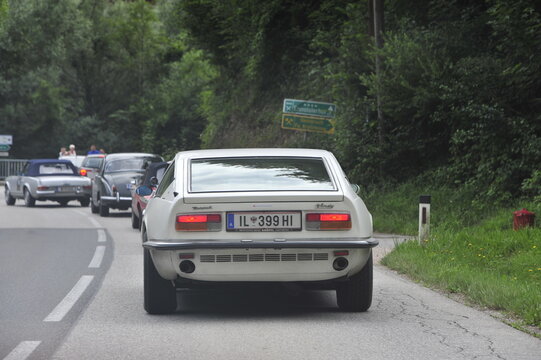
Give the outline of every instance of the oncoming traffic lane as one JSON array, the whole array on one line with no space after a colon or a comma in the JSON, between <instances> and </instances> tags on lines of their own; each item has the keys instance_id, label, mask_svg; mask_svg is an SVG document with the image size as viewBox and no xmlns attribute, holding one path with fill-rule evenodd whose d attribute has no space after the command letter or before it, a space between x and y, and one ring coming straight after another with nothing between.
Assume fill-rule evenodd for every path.
<instances>
[{"instance_id":1,"label":"oncoming traffic lane","mask_svg":"<svg viewBox=\"0 0 541 360\"><path fill-rule=\"evenodd\" d=\"M1 228L0 233L0 282L2 289L0 293L0 317L2 324L0 331L0 359L15 360L50 357L54 352L99 288L103 277L112 260L112 245L103 229L73 229L17 228L11 229Z\"/></svg>"}]
</instances>

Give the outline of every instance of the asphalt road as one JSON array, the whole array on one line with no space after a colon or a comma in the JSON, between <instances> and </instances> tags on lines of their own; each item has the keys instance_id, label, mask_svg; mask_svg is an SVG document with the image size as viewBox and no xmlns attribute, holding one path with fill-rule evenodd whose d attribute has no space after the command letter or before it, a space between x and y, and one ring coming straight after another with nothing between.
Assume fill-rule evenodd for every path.
<instances>
[{"instance_id":1,"label":"asphalt road","mask_svg":"<svg viewBox=\"0 0 541 360\"><path fill-rule=\"evenodd\" d=\"M0 198L0 238L1 306L20 310L2 309L0 321L0 360L29 359L278 359L515 359L539 360L541 351L541 340L514 329L482 312L470 308L405 279L379 265L375 265L373 306L367 313L342 313L337 310L334 291L301 291L293 287L251 287L185 292L178 292L180 308L174 315L147 316L142 305L142 251L138 231L131 229L129 213L113 212L107 219L90 214L90 210L73 205L66 208L50 205L29 209L22 206L6 207L1 193ZM55 323L43 321L74 286L86 276L95 276L62 320ZM103 260L99 268L89 268L100 242L99 229L107 233ZM380 252L389 250L395 240L384 236ZM12 234L25 234L26 245L19 247ZM54 250L69 247L70 262ZM25 286L13 283L14 279L28 279ZM10 289L10 301L5 303L4 288ZM24 351L14 352L21 343L28 354L22 358ZM33 292L33 299L28 300L28 293ZM57 263L65 261L65 265L59 268ZM40 250L27 250L35 245ZM26 314L24 308L32 309Z\"/></svg>"}]
</instances>

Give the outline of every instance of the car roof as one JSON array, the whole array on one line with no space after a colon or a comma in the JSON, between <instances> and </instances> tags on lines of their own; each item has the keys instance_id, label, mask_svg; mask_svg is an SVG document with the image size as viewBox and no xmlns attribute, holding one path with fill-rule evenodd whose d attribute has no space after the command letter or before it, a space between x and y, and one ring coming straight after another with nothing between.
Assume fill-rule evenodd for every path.
<instances>
[{"instance_id":1,"label":"car roof","mask_svg":"<svg viewBox=\"0 0 541 360\"><path fill-rule=\"evenodd\" d=\"M99 154L89 154L85 155L85 157L90 158L98 157L101 158L105 158L106 156L106 154L101 153Z\"/></svg>"},{"instance_id":2,"label":"car roof","mask_svg":"<svg viewBox=\"0 0 541 360\"><path fill-rule=\"evenodd\" d=\"M40 165L45 164L64 164L71 169L74 173L74 175L78 175L77 173L77 169L70 160L56 159L33 159L28 161L29 166L28 167L28 171L26 175L29 176L41 176L39 169Z\"/></svg>"},{"instance_id":3,"label":"car roof","mask_svg":"<svg viewBox=\"0 0 541 360\"><path fill-rule=\"evenodd\" d=\"M145 153L113 153L115 154L110 154L106 155L106 160L124 159L126 158L147 157L152 157L161 158L161 156L155 154Z\"/></svg>"},{"instance_id":4,"label":"car roof","mask_svg":"<svg viewBox=\"0 0 541 360\"><path fill-rule=\"evenodd\" d=\"M236 149L213 149L199 150L185 151L177 153L176 157L187 158L225 157L250 157L259 156L302 157L334 157L330 151L318 149L292 148L238 148Z\"/></svg>"},{"instance_id":5,"label":"car roof","mask_svg":"<svg viewBox=\"0 0 541 360\"><path fill-rule=\"evenodd\" d=\"M37 164L56 163L72 163L70 160L66 159L32 159L28 161L32 164Z\"/></svg>"}]
</instances>

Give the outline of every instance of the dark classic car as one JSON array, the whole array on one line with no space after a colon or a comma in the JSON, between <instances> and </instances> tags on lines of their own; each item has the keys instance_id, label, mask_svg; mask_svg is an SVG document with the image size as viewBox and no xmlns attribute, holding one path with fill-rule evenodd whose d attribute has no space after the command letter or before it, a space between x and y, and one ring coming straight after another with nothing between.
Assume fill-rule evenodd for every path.
<instances>
[{"instance_id":1,"label":"dark classic car","mask_svg":"<svg viewBox=\"0 0 541 360\"><path fill-rule=\"evenodd\" d=\"M17 199L24 199L26 207L31 207L35 205L36 200L42 201L49 200L59 202L61 206L65 206L71 200L78 200L82 206L88 206L91 186L90 180L79 175L75 166L69 160L47 159L35 159L27 162L19 175L10 176L6 179L5 190L5 200L7 205L14 205Z\"/></svg>"},{"instance_id":2,"label":"dark classic car","mask_svg":"<svg viewBox=\"0 0 541 360\"><path fill-rule=\"evenodd\" d=\"M139 183L135 183L132 189L132 200L131 211L132 209L131 220L132 228L139 230L142 219L142 215L147 203L154 193L161 180L166 169L169 164L168 162L157 162L149 164L148 168L147 168L143 177Z\"/></svg>"},{"instance_id":3,"label":"dark classic car","mask_svg":"<svg viewBox=\"0 0 541 360\"><path fill-rule=\"evenodd\" d=\"M110 208L122 210L126 210L130 208L132 199L131 192L133 181L142 177L149 164L155 162L163 162L163 158L157 155L145 153L119 153L106 155L99 171L92 181L91 209L92 213L98 213L102 216L108 216Z\"/></svg>"}]
</instances>

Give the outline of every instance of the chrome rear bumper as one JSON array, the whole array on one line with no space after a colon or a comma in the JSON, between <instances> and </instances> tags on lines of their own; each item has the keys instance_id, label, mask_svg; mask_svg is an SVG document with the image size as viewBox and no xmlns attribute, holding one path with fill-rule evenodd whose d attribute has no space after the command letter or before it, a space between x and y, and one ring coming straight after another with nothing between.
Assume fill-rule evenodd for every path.
<instances>
[{"instance_id":1,"label":"chrome rear bumper","mask_svg":"<svg viewBox=\"0 0 541 360\"><path fill-rule=\"evenodd\" d=\"M355 249L376 247L380 242L374 238L324 238L319 240L309 239L304 239L284 240L280 239L256 241L246 240L225 241L219 240L175 241L162 241L150 240L143 243L143 247L150 250L177 250L200 249L261 249L268 248L272 249L295 248L314 248L318 249L331 248L348 248Z\"/></svg>"}]
</instances>

